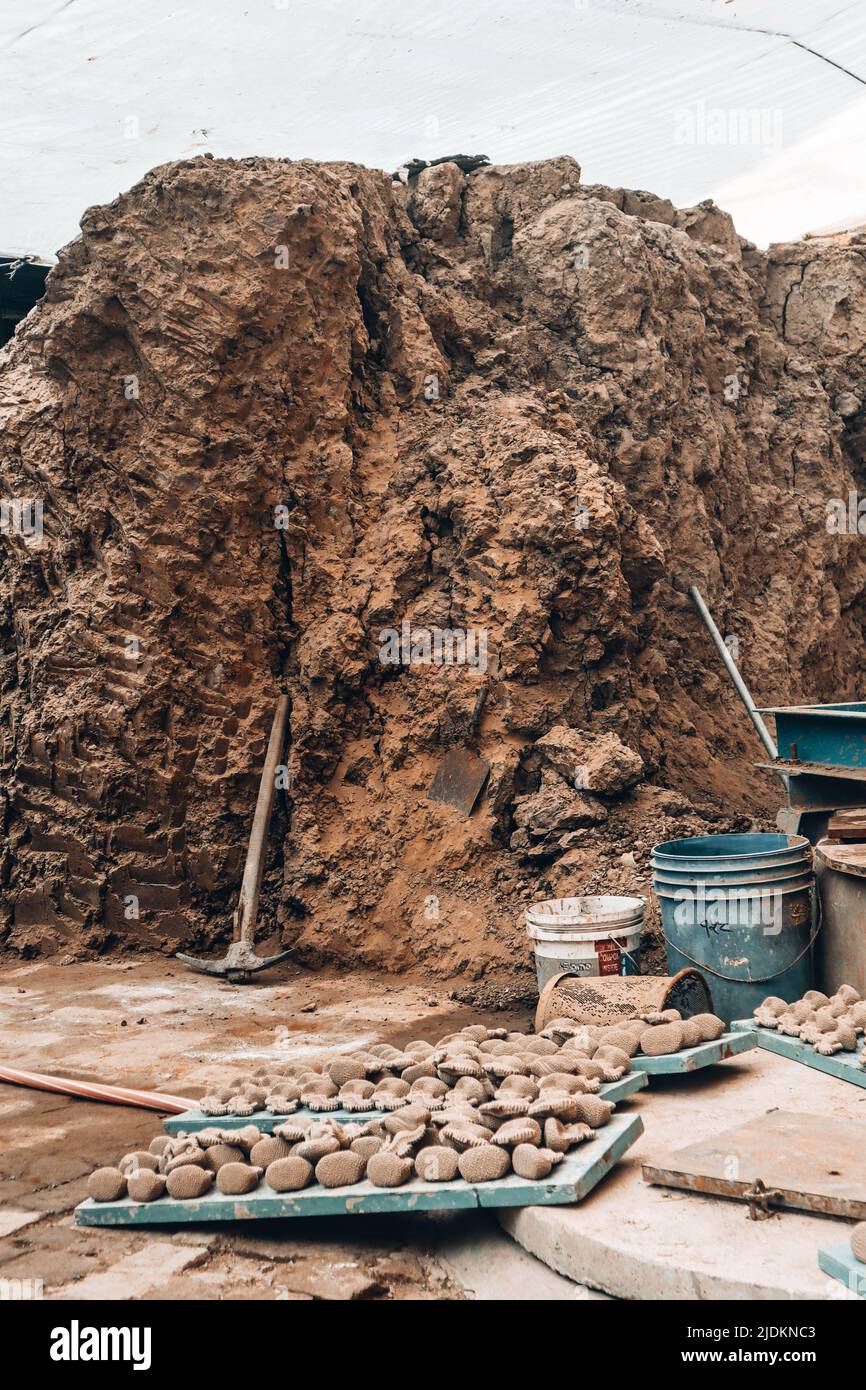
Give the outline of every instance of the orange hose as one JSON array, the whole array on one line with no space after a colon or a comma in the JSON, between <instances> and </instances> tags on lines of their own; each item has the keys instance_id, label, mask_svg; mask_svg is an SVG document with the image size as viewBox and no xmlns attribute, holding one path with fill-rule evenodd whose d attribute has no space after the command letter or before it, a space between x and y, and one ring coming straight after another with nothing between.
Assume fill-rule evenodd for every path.
<instances>
[{"instance_id":1,"label":"orange hose","mask_svg":"<svg viewBox=\"0 0 866 1390\"><path fill-rule=\"evenodd\" d=\"M195 1108L196 1102L191 1099L161 1093L83 1081L76 1081L41 1073L19 1070L0 1064L0 1080L32 1088L50 1091L86 1099L103 1101L175 1113L179 1113Z\"/></svg>"}]
</instances>

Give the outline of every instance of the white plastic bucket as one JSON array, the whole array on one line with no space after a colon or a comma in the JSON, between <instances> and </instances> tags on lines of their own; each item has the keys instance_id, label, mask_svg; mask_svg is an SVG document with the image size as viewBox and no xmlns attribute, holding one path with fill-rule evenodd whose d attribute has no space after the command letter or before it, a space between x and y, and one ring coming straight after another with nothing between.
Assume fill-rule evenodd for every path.
<instances>
[{"instance_id":1,"label":"white plastic bucket","mask_svg":"<svg viewBox=\"0 0 866 1390\"><path fill-rule=\"evenodd\" d=\"M532 906L525 913L527 932L534 945L537 978L540 992L553 975L564 973L588 977L640 974L640 940L643 927L645 898L591 896L579 898L549 900Z\"/></svg>"}]
</instances>

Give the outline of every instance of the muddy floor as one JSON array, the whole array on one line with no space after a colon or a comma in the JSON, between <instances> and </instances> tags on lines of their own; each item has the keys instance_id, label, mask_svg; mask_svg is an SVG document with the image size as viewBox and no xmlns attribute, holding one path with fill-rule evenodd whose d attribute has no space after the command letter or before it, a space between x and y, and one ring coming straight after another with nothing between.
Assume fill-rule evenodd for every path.
<instances>
[{"instance_id":1,"label":"muddy floor","mask_svg":"<svg viewBox=\"0 0 866 1390\"><path fill-rule=\"evenodd\" d=\"M92 1169L148 1142L162 1125L156 1112L67 1099L59 1095L0 1084L0 1280L41 1280L44 1297L60 1299L463 1299L466 1295L434 1253L447 1216L374 1217L237 1224L144 1232L75 1228L73 1215ZM415 1036L434 1038L469 1020L467 1007L433 995L425 985L371 974L268 973L258 985L242 987L195 975L158 955L133 961L77 964L20 963L0 970L0 1022L3 1061L21 1068L152 1089L197 1099L208 1081L228 1067L384 1040L399 1043ZM497 1012L495 1022L526 1026L528 1014Z\"/></svg>"}]
</instances>

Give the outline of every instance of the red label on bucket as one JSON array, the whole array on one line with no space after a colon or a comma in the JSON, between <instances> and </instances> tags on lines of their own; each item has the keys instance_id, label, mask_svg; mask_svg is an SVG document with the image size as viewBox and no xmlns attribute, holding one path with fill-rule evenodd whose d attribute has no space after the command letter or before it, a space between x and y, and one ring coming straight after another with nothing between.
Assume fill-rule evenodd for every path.
<instances>
[{"instance_id":1,"label":"red label on bucket","mask_svg":"<svg viewBox=\"0 0 866 1390\"><path fill-rule=\"evenodd\" d=\"M624 939L618 940L607 939L594 942L598 958L599 976L617 975L621 973L622 948L627 944Z\"/></svg>"}]
</instances>

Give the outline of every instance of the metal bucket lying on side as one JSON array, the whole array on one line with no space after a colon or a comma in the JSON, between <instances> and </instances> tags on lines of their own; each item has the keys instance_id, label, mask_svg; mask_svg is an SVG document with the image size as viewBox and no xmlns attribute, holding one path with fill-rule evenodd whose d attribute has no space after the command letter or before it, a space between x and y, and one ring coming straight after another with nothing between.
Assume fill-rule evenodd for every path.
<instances>
[{"instance_id":1,"label":"metal bucket lying on side","mask_svg":"<svg viewBox=\"0 0 866 1390\"><path fill-rule=\"evenodd\" d=\"M539 993L550 979L563 973L590 977L640 974L640 939L643 927L645 899L641 897L587 896L551 900L533 905L525 913L527 933L533 942Z\"/></svg>"},{"instance_id":2,"label":"metal bucket lying on side","mask_svg":"<svg viewBox=\"0 0 866 1390\"><path fill-rule=\"evenodd\" d=\"M703 836L661 843L652 850L653 886L660 905L669 969L675 972L690 964L707 974L718 1015L726 1021L746 1017L770 993L792 1002L812 986L813 877L809 842L803 836L757 833Z\"/></svg>"},{"instance_id":3,"label":"metal bucket lying on side","mask_svg":"<svg viewBox=\"0 0 866 1390\"><path fill-rule=\"evenodd\" d=\"M637 976L597 978L583 978L564 973L552 977L542 991L536 1013L535 1031L540 1033L554 1018L563 1017L587 1024L610 1026L641 1014L673 1008L678 1010L685 1019L699 1013L713 1012L713 999L706 981L698 971L690 968L681 971L675 976Z\"/></svg>"}]
</instances>

